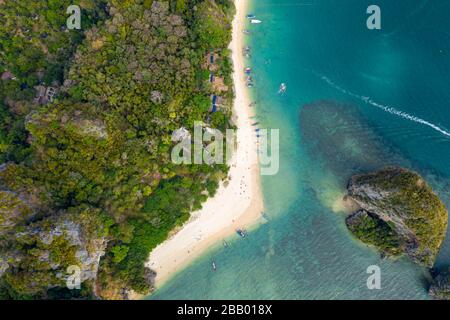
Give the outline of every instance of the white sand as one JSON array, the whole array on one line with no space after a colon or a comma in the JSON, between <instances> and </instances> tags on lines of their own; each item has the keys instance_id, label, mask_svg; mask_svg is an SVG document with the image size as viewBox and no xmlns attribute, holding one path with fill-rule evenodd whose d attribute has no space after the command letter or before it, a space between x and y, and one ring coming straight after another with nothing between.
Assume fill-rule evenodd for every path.
<instances>
[{"instance_id":1,"label":"white sand","mask_svg":"<svg viewBox=\"0 0 450 320\"><path fill-rule=\"evenodd\" d=\"M201 210L193 213L191 219L171 237L153 250L146 265L157 272L156 287L161 286L164 282L207 250L228 236L234 233L236 229L249 227L261 219L261 213L263 209L263 202L260 189L259 172L259 167L257 159L257 140L255 130L251 125L252 108L248 106L250 102L246 91L244 69L244 58L242 54L246 8L246 0L235 0L237 12L233 22L233 37L230 45L234 67L234 72L233 76L236 96L234 103L234 112L235 122L239 129L237 135L237 151L232 160L229 174L230 180L227 186L221 185L216 195L212 198L208 199Z\"/></svg>"}]
</instances>

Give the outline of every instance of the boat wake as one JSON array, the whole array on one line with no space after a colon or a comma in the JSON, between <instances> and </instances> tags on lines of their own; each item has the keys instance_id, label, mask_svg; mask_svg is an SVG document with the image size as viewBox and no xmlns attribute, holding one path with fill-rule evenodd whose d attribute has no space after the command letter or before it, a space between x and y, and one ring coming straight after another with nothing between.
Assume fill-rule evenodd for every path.
<instances>
[{"instance_id":1,"label":"boat wake","mask_svg":"<svg viewBox=\"0 0 450 320\"><path fill-rule=\"evenodd\" d=\"M336 84L326 76L322 76L321 79L328 83L332 87L337 90L347 95L351 96L360 100L368 104L378 108L384 111L389 113L411 121L430 127L435 130L448 137L450 137L450 132L428 121L402 111L390 106L388 106L378 103L369 97L359 95L342 88Z\"/></svg>"}]
</instances>

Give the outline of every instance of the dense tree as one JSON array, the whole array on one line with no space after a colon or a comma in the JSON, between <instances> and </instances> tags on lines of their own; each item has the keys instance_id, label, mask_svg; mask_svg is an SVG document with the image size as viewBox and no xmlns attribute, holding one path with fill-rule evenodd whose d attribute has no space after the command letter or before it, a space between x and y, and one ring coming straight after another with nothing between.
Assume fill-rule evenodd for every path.
<instances>
[{"instance_id":1,"label":"dense tree","mask_svg":"<svg viewBox=\"0 0 450 320\"><path fill-rule=\"evenodd\" d=\"M212 0L208 0L199 4L197 7L196 17L194 26L196 35L198 36L198 43L202 49L226 48L231 39L231 31L230 33L231 24L229 18L218 4Z\"/></svg>"},{"instance_id":2,"label":"dense tree","mask_svg":"<svg viewBox=\"0 0 450 320\"><path fill-rule=\"evenodd\" d=\"M229 127L231 91L224 93L224 105L220 111L210 114L212 88L206 84L209 72L204 65L205 56L211 48L218 54L218 71L229 83L231 68L227 48L230 37L229 23L232 1L192 0L163 1L133 0L122 1L110 0L108 4L108 19L85 32L85 38L73 54L72 63L59 63L71 51L54 55L42 55L42 42L48 47L65 39L71 49L77 40L68 38L71 32L37 39L35 46L19 42L17 47L2 47L5 54L30 46L30 52L23 56L25 66L13 65L13 60L6 60L2 68L12 70L24 81L42 69L46 70L40 82L65 76L65 84L59 97L53 103L26 110L26 122L21 124L30 134L30 138L10 136L15 119L1 108L1 128L7 128L4 135L0 129L0 147L11 155L3 161L16 160L19 164L0 169L0 185L9 192L2 197L11 203L16 203L14 196L26 194L33 196L22 205L33 219L18 219L10 212L13 205L6 205L6 210L14 223L13 231L20 228L35 235L19 253L25 258L5 269L0 288L10 296L22 295L55 297L59 294L66 296L67 292L58 287L63 281L46 266L35 266L31 260L34 254L41 254L43 250L57 250L54 254L62 270L69 263L78 263L72 253L81 249L68 243L64 237L51 248L43 247L38 238L57 229L59 224L69 221L87 230L96 223L105 232L101 235L86 230L87 239L103 239L106 253L101 259L95 292L103 298L121 298L124 287L144 294L151 288L149 272L143 266L151 250L168 236L169 232L186 221L191 211L201 208L202 203L217 190L219 181L227 176L227 165L176 165L171 161L172 133L181 127L192 129L195 121L203 122L205 127L225 129ZM48 0L44 11L48 33L56 32L61 22L56 14L64 3ZM30 156L23 162L21 157L14 158L8 148L16 143L21 140ZM0 237L0 248L12 255L11 247L1 244L21 242L7 229ZM99 1L81 1L94 18ZM28 290L24 275L33 279L32 270L37 270L35 285ZM0 44L16 41L10 35L2 37ZM11 14L22 8L11 3L7 12ZM207 24L217 17L218 21L212 30L207 30ZM198 13L193 15L189 9L194 7ZM88 223L85 218L87 214L93 215ZM87 278L86 289L93 284Z\"/></svg>"},{"instance_id":3,"label":"dense tree","mask_svg":"<svg viewBox=\"0 0 450 320\"><path fill-rule=\"evenodd\" d=\"M39 71L44 72L40 77L48 81L62 80L62 70L77 44L81 41L83 33L76 30L66 30L66 10L74 2L69 0L43 0L39 1L27 0L19 1L5 1L1 4L0 23L0 66L0 72L9 71L13 73L18 80L31 86L36 84L37 78L34 74ZM82 26L86 29L90 28L100 15L104 15L103 8L105 4L102 0L83 0L78 2L83 11L82 18Z\"/></svg>"}]
</instances>

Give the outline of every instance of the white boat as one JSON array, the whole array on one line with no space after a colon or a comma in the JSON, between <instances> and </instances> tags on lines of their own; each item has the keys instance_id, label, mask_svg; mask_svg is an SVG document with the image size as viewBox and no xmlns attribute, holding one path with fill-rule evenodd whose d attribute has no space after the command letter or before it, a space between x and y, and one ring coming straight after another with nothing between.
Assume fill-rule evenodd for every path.
<instances>
[{"instance_id":1,"label":"white boat","mask_svg":"<svg viewBox=\"0 0 450 320\"><path fill-rule=\"evenodd\" d=\"M246 231L243 229L237 229L236 232L240 237L245 238L246 234Z\"/></svg>"},{"instance_id":2,"label":"white boat","mask_svg":"<svg viewBox=\"0 0 450 320\"><path fill-rule=\"evenodd\" d=\"M278 93L281 94L285 93L287 89L287 87L285 83L281 83Z\"/></svg>"},{"instance_id":3,"label":"white boat","mask_svg":"<svg viewBox=\"0 0 450 320\"><path fill-rule=\"evenodd\" d=\"M262 21L257 19L252 19L249 21L253 24L258 24L262 23Z\"/></svg>"}]
</instances>

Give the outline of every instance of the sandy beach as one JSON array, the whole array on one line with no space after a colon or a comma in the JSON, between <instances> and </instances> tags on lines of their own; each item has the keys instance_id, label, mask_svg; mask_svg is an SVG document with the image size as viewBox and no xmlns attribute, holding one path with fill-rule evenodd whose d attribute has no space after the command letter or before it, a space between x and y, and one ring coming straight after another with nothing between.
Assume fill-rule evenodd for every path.
<instances>
[{"instance_id":1,"label":"sandy beach","mask_svg":"<svg viewBox=\"0 0 450 320\"><path fill-rule=\"evenodd\" d=\"M237 228L249 228L262 219L263 201L260 186L260 180L255 129L251 125L253 121L249 118L253 116L252 108L248 107L250 102L245 84L244 65L242 50L244 46L244 31L247 0L235 0L236 12L233 22L232 41L230 45L234 67L233 77L235 86L234 119L238 128L237 137L237 149L230 163L229 182L225 187L222 183L214 197L207 200L202 209L193 213L190 220L167 240L154 249L145 265L157 272L155 287L159 287L172 276L218 242L234 233Z\"/></svg>"}]
</instances>

